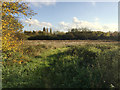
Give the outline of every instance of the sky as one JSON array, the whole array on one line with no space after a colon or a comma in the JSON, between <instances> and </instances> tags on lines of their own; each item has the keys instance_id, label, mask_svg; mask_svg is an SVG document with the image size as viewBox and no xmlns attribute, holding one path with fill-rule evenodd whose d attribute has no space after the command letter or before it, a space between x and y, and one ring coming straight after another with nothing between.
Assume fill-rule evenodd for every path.
<instances>
[{"instance_id":1,"label":"sky","mask_svg":"<svg viewBox=\"0 0 120 90\"><path fill-rule=\"evenodd\" d=\"M66 32L71 29L74 28L83 28L85 27L90 29L94 31L102 31L106 32L111 31L111 32L116 31L118 31L118 3L116 2L50 2L31 2L29 6L30 6L32 10L34 10L35 13L37 13L37 15L33 16L31 20L23 18L21 19L24 24L25 22L25 26L23 30L34 31L32 30L39 31L37 30L42 30L43 27L50 28L52 28L54 32L55 31L59 31Z\"/></svg>"}]
</instances>

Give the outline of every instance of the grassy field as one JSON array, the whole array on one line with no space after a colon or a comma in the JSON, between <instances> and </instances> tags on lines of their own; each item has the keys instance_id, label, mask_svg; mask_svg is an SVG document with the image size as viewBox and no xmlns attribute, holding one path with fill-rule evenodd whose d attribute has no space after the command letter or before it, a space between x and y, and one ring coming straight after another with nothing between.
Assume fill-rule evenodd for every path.
<instances>
[{"instance_id":1,"label":"grassy field","mask_svg":"<svg viewBox=\"0 0 120 90\"><path fill-rule=\"evenodd\" d=\"M35 45L39 45L43 44L47 45L45 44L52 46L56 46L60 47L63 46L61 47L68 45L80 45L91 44L95 44L93 45L98 44L117 44L118 42L117 41L105 40L25 40L24 43L26 45L33 45L31 46Z\"/></svg>"},{"instance_id":2,"label":"grassy field","mask_svg":"<svg viewBox=\"0 0 120 90\"><path fill-rule=\"evenodd\" d=\"M3 71L2 69L3 79L3 88L118 88L120 85L119 79L118 66L119 62L118 62L120 54L120 45L118 42L110 41L94 41L86 40L87 41L80 40L37 40L33 41L32 40L28 41L24 41L24 45L20 49L23 50L23 55L20 53L16 53L10 58L15 60L11 61L7 62L3 62ZM16 57L22 55L20 56L22 57L17 60L16 61Z\"/></svg>"}]
</instances>

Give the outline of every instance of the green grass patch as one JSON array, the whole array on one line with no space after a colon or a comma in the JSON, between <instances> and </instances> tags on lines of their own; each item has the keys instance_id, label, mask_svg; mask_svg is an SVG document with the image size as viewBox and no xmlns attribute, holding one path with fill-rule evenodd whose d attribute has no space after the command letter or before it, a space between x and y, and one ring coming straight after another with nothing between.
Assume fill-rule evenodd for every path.
<instances>
[{"instance_id":1,"label":"green grass patch","mask_svg":"<svg viewBox=\"0 0 120 90\"><path fill-rule=\"evenodd\" d=\"M24 53L24 57L25 57L30 60L30 61L24 64L21 64L15 63L11 65L3 64L3 72L2 70L3 78L3 88L53 88L111 88L115 87L115 88L119 87L120 83L118 81L119 77L118 76L118 61L120 54L120 50L119 45L92 45L72 46L59 48L55 48L51 46L39 45L37 46L27 46L23 47L24 51L28 50L30 52L26 52Z\"/></svg>"}]
</instances>

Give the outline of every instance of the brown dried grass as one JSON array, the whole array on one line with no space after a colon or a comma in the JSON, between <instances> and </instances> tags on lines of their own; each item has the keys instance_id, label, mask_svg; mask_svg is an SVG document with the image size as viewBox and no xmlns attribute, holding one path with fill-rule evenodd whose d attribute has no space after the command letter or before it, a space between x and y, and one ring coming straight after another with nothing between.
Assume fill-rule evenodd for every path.
<instances>
[{"instance_id":1,"label":"brown dried grass","mask_svg":"<svg viewBox=\"0 0 120 90\"><path fill-rule=\"evenodd\" d=\"M26 45L34 45L32 46L41 45L45 45L55 47L60 47L72 45L79 45L92 44L117 44L118 42L117 41L113 41L101 40L25 40L24 43Z\"/></svg>"}]
</instances>

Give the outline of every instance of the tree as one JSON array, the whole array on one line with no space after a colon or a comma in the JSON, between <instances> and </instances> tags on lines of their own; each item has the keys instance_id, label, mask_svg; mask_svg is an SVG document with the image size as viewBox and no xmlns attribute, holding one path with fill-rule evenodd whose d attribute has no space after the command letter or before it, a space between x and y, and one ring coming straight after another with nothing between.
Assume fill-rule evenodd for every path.
<instances>
[{"instance_id":1,"label":"tree","mask_svg":"<svg viewBox=\"0 0 120 90\"><path fill-rule=\"evenodd\" d=\"M33 30L34 35L35 33L37 32Z\"/></svg>"},{"instance_id":2,"label":"tree","mask_svg":"<svg viewBox=\"0 0 120 90\"><path fill-rule=\"evenodd\" d=\"M75 38L76 37L72 34L74 33L69 32L71 33L66 33L66 39L71 40Z\"/></svg>"},{"instance_id":3,"label":"tree","mask_svg":"<svg viewBox=\"0 0 120 90\"><path fill-rule=\"evenodd\" d=\"M48 27L46 30L47 34L48 32Z\"/></svg>"},{"instance_id":4,"label":"tree","mask_svg":"<svg viewBox=\"0 0 120 90\"><path fill-rule=\"evenodd\" d=\"M15 38L16 32L22 32L22 28L24 27L20 21L19 20L19 16L23 15L25 16L29 16L27 17L35 15L37 13L32 12L34 11L32 10L28 7L28 3L20 2L3 2L2 5L2 52L8 55L5 58L7 58L13 53L19 50L19 45L23 44L22 43L22 40L19 40L16 36ZM4 59L4 55L3 57Z\"/></svg>"},{"instance_id":5,"label":"tree","mask_svg":"<svg viewBox=\"0 0 120 90\"><path fill-rule=\"evenodd\" d=\"M43 33L45 31L45 27L43 27Z\"/></svg>"},{"instance_id":6,"label":"tree","mask_svg":"<svg viewBox=\"0 0 120 90\"><path fill-rule=\"evenodd\" d=\"M52 28L50 28L50 34L52 34Z\"/></svg>"}]
</instances>

